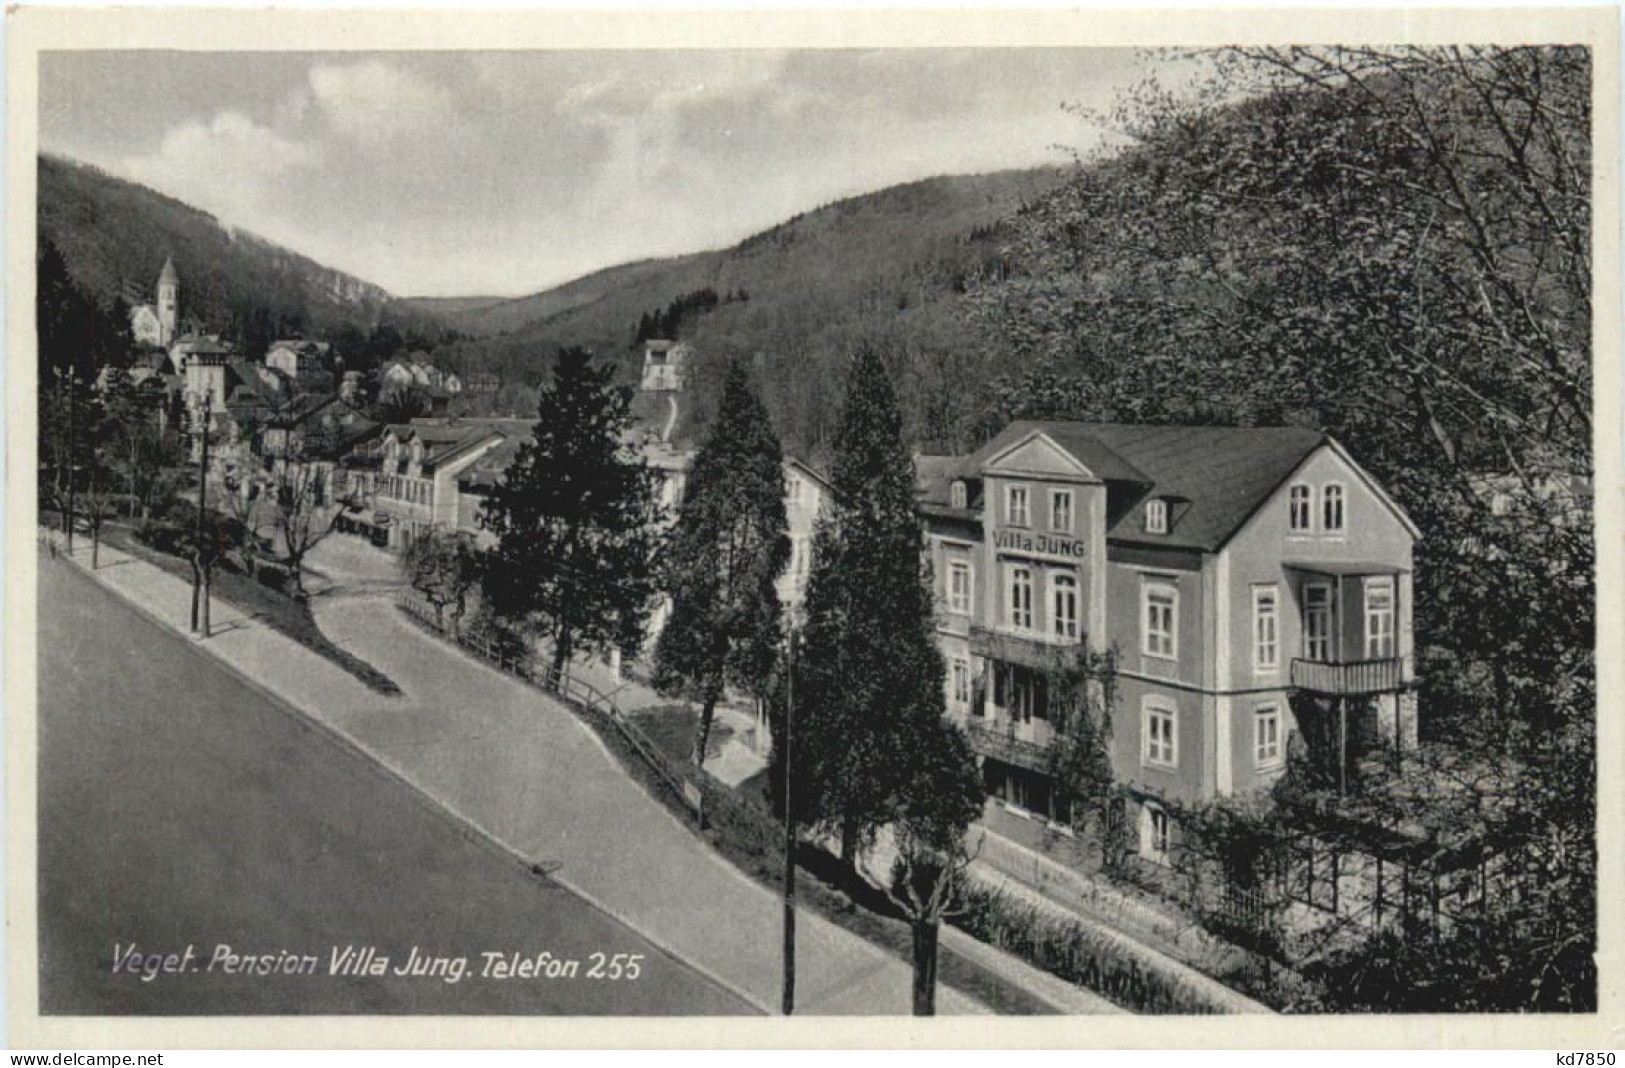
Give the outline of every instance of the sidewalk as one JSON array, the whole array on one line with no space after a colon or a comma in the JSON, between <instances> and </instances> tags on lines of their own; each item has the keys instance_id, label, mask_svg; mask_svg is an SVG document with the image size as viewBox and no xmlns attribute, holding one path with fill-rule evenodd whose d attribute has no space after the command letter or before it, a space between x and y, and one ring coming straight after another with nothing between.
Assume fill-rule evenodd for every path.
<instances>
[{"instance_id":1,"label":"sidewalk","mask_svg":"<svg viewBox=\"0 0 1625 1068\"><path fill-rule=\"evenodd\" d=\"M779 990L780 899L714 854L623 772L587 727L564 707L418 630L404 619L381 591L366 596L316 598L322 628L331 640L366 658L402 686L401 696L380 697L322 658L217 601L213 608L217 632L201 645L259 685L366 753L461 820L529 864L545 865L553 878L767 1012L776 1010ZM910 979L907 963L805 910L798 922L798 1009L809 1014L904 1014L909 1011ZM172 628L185 632L191 594L187 583L116 549L104 548L96 578ZM983 1007L951 989L940 990L939 1010L946 1015L985 1012ZM73 555L88 570L88 545Z\"/></svg>"}]
</instances>

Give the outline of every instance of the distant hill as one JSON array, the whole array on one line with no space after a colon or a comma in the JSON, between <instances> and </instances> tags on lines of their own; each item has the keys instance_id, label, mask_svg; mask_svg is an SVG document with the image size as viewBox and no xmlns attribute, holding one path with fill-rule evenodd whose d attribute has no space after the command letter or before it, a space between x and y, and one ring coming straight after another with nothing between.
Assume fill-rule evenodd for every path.
<instances>
[{"instance_id":1,"label":"distant hill","mask_svg":"<svg viewBox=\"0 0 1625 1068\"><path fill-rule=\"evenodd\" d=\"M850 198L802 214L726 249L615 266L530 296L496 302L412 300L405 302L474 337L451 346L454 366L496 371L509 381L538 381L559 346L581 345L618 361L629 381L639 358L633 342L642 317L661 312L683 297L709 291L716 303L681 317L676 334L695 345L701 360L698 393L686 411L698 422L709 416L709 386L721 376L703 372L732 354L752 359L776 420L792 447L815 456L822 453L832 429L844 359L860 344L874 344L918 362L926 379L955 367L981 384L987 376L970 365L982 359L960 325L957 298L972 274L1001 270L1001 246L1010 240L1004 221L1061 183L1066 172L1058 167L922 180ZM909 386L943 393L956 388L934 380ZM918 426L917 441L941 437Z\"/></svg>"},{"instance_id":2,"label":"distant hill","mask_svg":"<svg viewBox=\"0 0 1625 1068\"><path fill-rule=\"evenodd\" d=\"M950 282L996 250L995 225L1059 182L1063 172L1053 167L979 175L932 178L846 199L800 215L726 249L614 266L530 296L500 300L485 298L407 298L404 303L442 317L459 330L476 335L520 335L611 349L628 345L640 314L657 310L682 294L708 288L723 294L745 291L752 300L776 306L780 301L804 302L811 290L872 304L878 292L887 292L900 303L917 294L922 272Z\"/></svg>"},{"instance_id":3,"label":"distant hill","mask_svg":"<svg viewBox=\"0 0 1625 1068\"><path fill-rule=\"evenodd\" d=\"M445 331L432 312L403 304L378 286L333 269L249 233L224 226L213 216L151 189L70 160L42 155L38 162L38 212L40 235L60 249L75 280L106 306L119 297L131 303L152 299L152 289L166 256L173 257L182 285L182 314L213 330L231 334L332 334L351 329L366 335L383 322L426 338L441 338Z\"/></svg>"}]
</instances>

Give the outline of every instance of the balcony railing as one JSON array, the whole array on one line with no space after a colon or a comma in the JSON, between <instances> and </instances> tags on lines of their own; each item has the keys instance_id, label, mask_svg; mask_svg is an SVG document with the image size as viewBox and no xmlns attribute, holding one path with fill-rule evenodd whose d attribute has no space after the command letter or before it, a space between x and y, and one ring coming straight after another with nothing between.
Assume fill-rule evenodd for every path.
<instances>
[{"instance_id":1,"label":"balcony railing","mask_svg":"<svg viewBox=\"0 0 1625 1068\"><path fill-rule=\"evenodd\" d=\"M1047 772L1050 765L1049 748L1045 745L1015 737L1009 728L980 723L973 719L967 725L967 733L973 749L980 755L1034 771Z\"/></svg>"},{"instance_id":2,"label":"balcony railing","mask_svg":"<svg viewBox=\"0 0 1625 1068\"><path fill-rule=\"evenodd\" d=\"M1291 684L1298 689L1336 696L1355 696L1399 691L1406 684L1403 658L1389 657L1342 663L1323 662L1294 658L1291 663Z\"/></svg>"},{"instance_id":3,"label":"balcony railing","mask_svg":"<svg viewBox=\"0 0 1625 1068\"><path fill-rule=\"evenodd\" d=\"M1086 650L1078 638L1061 638L1035 631L1013 632L973 624L969 629L970 649L978 655L1043 671L1060 671L1076 665Z\"/></svg>"}]
</instances>

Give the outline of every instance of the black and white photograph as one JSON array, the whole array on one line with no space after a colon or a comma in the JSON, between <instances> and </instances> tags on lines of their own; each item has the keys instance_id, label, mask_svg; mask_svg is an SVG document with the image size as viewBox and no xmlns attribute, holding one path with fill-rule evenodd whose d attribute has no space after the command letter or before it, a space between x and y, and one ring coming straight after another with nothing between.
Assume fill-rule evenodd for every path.
<instances>
[{"instance_id":1,"label":"black and white photograph","mask_svg":"<svg viewBox=\"0 0 1625 1068\"><path fill-rule=\"evenodd\" d=\"M8 627L32 632L6 738L28 852L11 854L14 959L37 1023L195 1018L971 1017L1074 1018L1157 1042L1154 1018L1244 1015L1262 1026L1345 1017L1567 1017L1589 1036L1620 991L1600 970L1599 702L1599 547L1620 451L1617 345L1617 236L1616 98L1615 11L1540 35L1325 36L1140 46L1073 27L1059 43L932 38L928 44L735 43L727 32L570 47L534 33L472 47L352 33L43 44L30 55L26 156L13 152L10 422L27 433L8 461Z\"/></svg>"}]
</instances>

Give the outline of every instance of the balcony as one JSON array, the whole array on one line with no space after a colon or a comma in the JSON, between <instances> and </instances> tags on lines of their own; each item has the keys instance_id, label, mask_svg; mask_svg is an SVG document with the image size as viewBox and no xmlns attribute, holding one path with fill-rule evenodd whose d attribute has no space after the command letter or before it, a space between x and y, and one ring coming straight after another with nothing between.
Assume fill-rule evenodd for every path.
<instances>
[{"instance_id":1,"label":"balcony","mask_svg":"<svg viewBox=\"0 0 1625 1068\"><path fill-rule=\"evenodd\" d=\"M1395 692L1405 688L1407 684L1404 658L1390 657L1340 663L1324 662L1293 658L1290 669L1291 685L1298 689L1331 696L1359 696Z\"/></svg>"},{"instance_id":2,"label":"balcony","mask_svg":"<svg viewBox=\"0 0 1625 1068\"><path fill-rule=\"evenodd\" d=\"M1047 774L1050 766L1049 746L1016 737L1008 723L1002 727L973 719L965 727L973 749L977 754L1012 765Z\"/></svg>"},{"instance_id":3,"label":"balcony","mask_svg":"<svg viewBox=\"0 0 1625 1068\"><path fill-rule=\"evenodd\" d=\"M970 646L972 653L1007 663L1017 664L1040 671L1062 671L1075 665L1086 650L1080 640L1075 638L1062 639L1037 631L1012 632L973 624L969 629Z\"/></svg>"}]
</instances>

